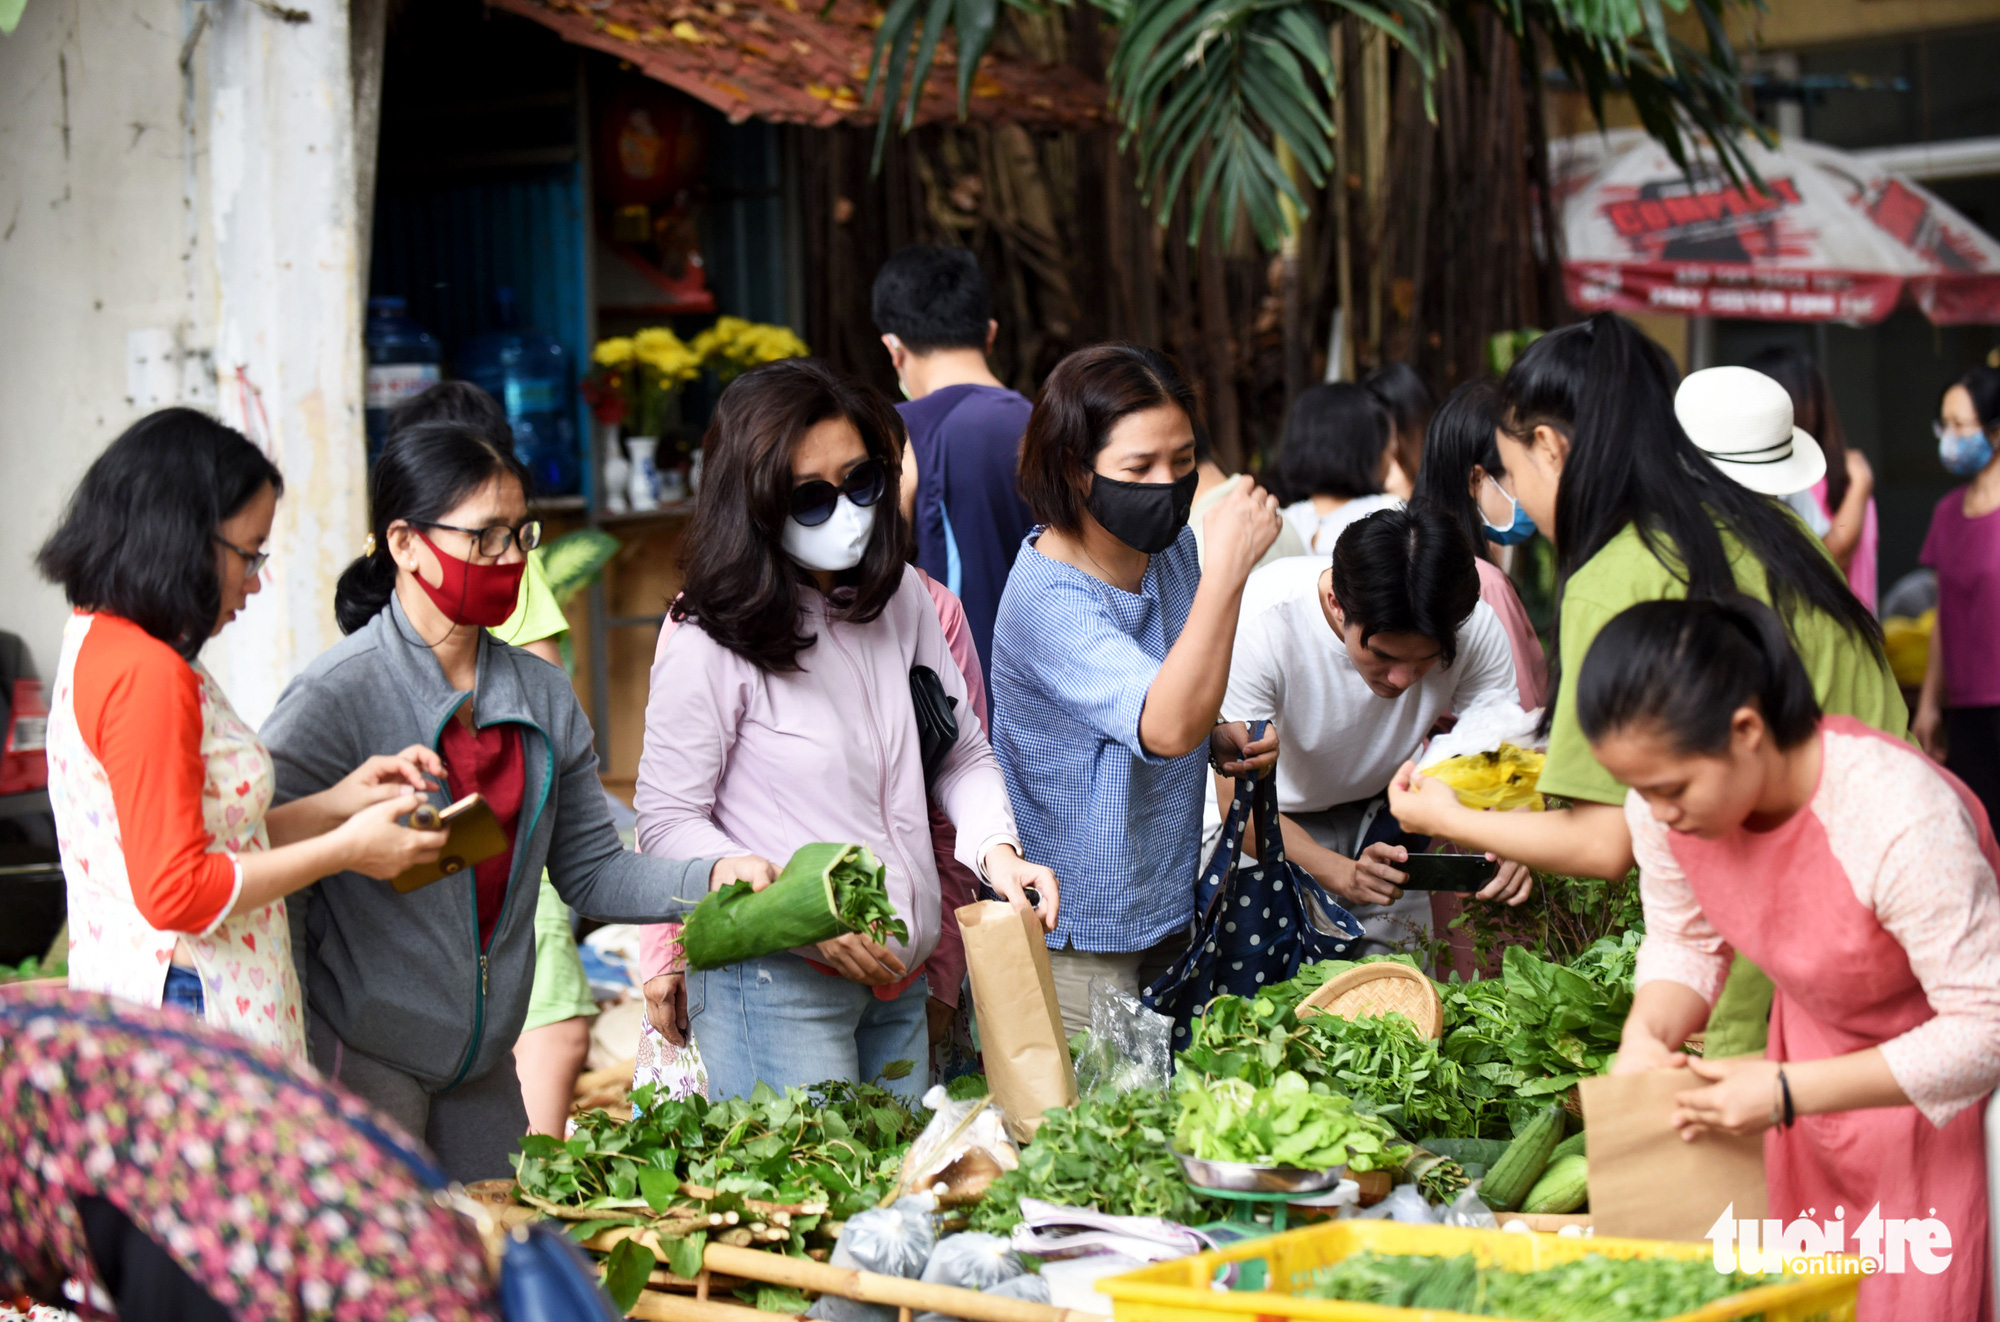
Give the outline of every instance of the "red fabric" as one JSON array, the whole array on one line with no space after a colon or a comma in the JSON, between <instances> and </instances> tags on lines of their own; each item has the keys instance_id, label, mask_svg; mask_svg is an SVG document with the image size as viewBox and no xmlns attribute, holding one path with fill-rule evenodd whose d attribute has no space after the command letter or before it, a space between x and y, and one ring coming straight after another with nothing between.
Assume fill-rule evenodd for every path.
<instances>
[{"instance_id":1,"label":"red fabric","mask_svg":"<svg viewBox=\"0 0 2000 1322\"><path fill-rule=\"evenodd\" d=\"M1817 816L1807 809L1770 832L1737 831L1718 841L1675 833L1670 845L1706 915L1728 943L1768 974L1775 986L1767 1056L1786 1061L1824 1059L1877 1046L1935 1017L1901 945L1858 900ZM1935 1277L1911 1270L1863 1278L1860 1288L1860 1319L1991 1317L1992 1285L1982 1104L1968 1107L1940 1129L1909 1105L1799 1117L1794 1126L1766 1131L1765 1150L1770 1217L1789 1222L1811 1211L1817 1221L1844 1215L1850 1234L1878 1204L1882 1219L1938 1217L1949 1228L1954 1256L1950 1268ZM1940 768L1978 825L1981 853L2000 871L2000 852L1982 804L1956 779ZM1855 719L1827 716L1821 729L1890 740Z\"/></svg>"},{"instance_id":2,"label":"red fabric","mask_svg":"<svg viewBox=\"0 0 2000 1322\"><path fill-rule=\"evenodd\" d=\"M72 706L82 738L106 774L116 810L130 889L137 909L150 925L163 932L202 933L224 916L234 900L236 869L231 855L216 850L202 813L207 768L201 750L203 727L197 673L176 651L126 619L98 612L77 652L72 671Z\"/></svg>"},{"instance_id":3,"label":"red fabric","mask_svg":"<svg viewBox=\"0 0 2000 1322\"><path fill-rule=\"evenodd\" d=\"M515 838L525 790L523 745L519 727L509 723L474 730L455 718L447 722L438 750L447 768L451 796L456 800L476 792L482 795L496 816L509 843L505 852L474 867L481 951L487 948L508 888L512 870Z\"/></svg>"}]
</instances>

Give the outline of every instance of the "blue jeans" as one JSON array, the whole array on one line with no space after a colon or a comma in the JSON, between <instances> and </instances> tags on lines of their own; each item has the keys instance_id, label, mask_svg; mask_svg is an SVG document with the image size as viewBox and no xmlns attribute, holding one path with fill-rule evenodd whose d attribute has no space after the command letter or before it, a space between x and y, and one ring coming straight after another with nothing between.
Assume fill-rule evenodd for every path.
<instances>
[{"instance_id":1,"label":"blue jeans","mask_svg":"<svg viewBox=\"0 0 2000 1322\"><path fill-rule=\"evenodd\" d=\"M870 987L817 971L798 956L782 953L688 976L690 1025L708 1072L712 1100L748 1096L759 1080L779 1089L804 1086L832 1079L875 1083L884 1067L895 1061L910 1061L915 1068L901 1080L880 1081L915 1108L929 1085L928 982L920 976L893 1001L879 1000Z\"/></svg>"},{"instance_id":2,"label":"blue jeans","mask_svg":"<svg viewBox=\"0 0 2000 1322\"><path fill-rule=\"evenodd\" d=\"M163 1006L182 1010L197 1018L204 1017L205 1001L200 977L194 970L176 965L169 965L163 993Z\"/></svg>"}]
</instances>

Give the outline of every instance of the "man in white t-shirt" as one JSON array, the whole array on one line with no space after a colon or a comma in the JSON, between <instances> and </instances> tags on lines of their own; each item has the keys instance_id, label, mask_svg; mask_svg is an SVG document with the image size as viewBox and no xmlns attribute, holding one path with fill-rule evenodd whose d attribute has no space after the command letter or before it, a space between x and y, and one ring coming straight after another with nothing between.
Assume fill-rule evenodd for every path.
<instances>
[{"instance_id":1,"label":"man in white t-shirt","mask_svg":"<svg viewBox=\"0 0 2000 1322\"><path fill-rule=\"evenodd\" d=\"M1407 875L1396 866L1428 841L1406 839L1384 805L1383 794L1400 765L1411 758L1442 716L1463 712L1482 699L1518 700L1510 642L1493 610L1480 601L1476 567L1461 530L1446 516L1420 508L1378 511L1344 530L1330 559L1312 555L1279 560L1253 573L1246 589L1221 716L1228 721L1274 720L1284 745L1275 771L1286 853L1359 918L1370 936L1371 953L1410 949L1429 937L1431 926L1428 893L1401 890ZM1528 895L1532 877L1521 865L1509 862L1476 898L1520 903ZM1235 788L1223 781L1218 791L1225 804Z\"/></svg>"}]
</instances>

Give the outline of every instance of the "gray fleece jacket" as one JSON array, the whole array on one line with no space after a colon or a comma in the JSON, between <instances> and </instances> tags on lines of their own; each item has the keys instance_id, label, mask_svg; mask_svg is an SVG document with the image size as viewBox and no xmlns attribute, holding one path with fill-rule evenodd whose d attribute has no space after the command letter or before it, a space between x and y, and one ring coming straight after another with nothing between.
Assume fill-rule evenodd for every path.
<instances>
[{"instance_id":1,"label":"gray fleece jacket","mask_svg":"<svg viewBox=\"0 0 2000 1322\"><path fill-rule=\"evenodd\" d=\"M604 800L591 728L562 670L482 633L475 690L469 695L454 688L394 600L374 620L315 659L287 688L261 732L275 762L279 804L329 788L370 755L394 753L414 743L437 748L445 725L469 696L480 729L507 722L522 726L525 784L508 889L486 950L481 949L472 869L402 896L388 883L345 871L290 897L294 956L308 1004L350 1049L403 1071L437 1093L489 1072L514 1045L527 1012L535 961L534 919L543 868L564 900L583 914L608 921L650 923L681 916L705 894L713 860L675 861L623 850ZM446 786L433 797L441 806L455 798Z\"/></svg>"}]
</instances>

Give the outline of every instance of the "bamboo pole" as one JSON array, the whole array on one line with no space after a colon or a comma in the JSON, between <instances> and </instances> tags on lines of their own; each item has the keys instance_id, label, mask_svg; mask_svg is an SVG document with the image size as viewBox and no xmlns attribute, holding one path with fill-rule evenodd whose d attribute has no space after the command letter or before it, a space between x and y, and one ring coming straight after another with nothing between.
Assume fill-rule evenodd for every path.
<instances>
[{"instance_id":1,"label":"bamboo pole","mask_svg":"<svg viewBox=\"0 0 2000 1322\"><path fill-rule=\"evenodd\" d=\"M626 1316L652 1322L784 1322L787 1318L795 1321L796 1315L769 1312L746 1306L708 1301L648 1290L641 1292L637 1301Z\"/></svg>"},{"instance_id":2,"label":"bamboo pole","mask_svg":"<svg viewBox=\"0 0 2000 1322\"><path fill-rule=\"evenodd\" d=\"M1105 1322L1101 1315L1000 1297L974 1291L826 1265L770 1253L711 1244L705 1248L704 1265L711 1271L903 1309L938 1312L970 1322Z\"/></svg>"}]
</instances>

